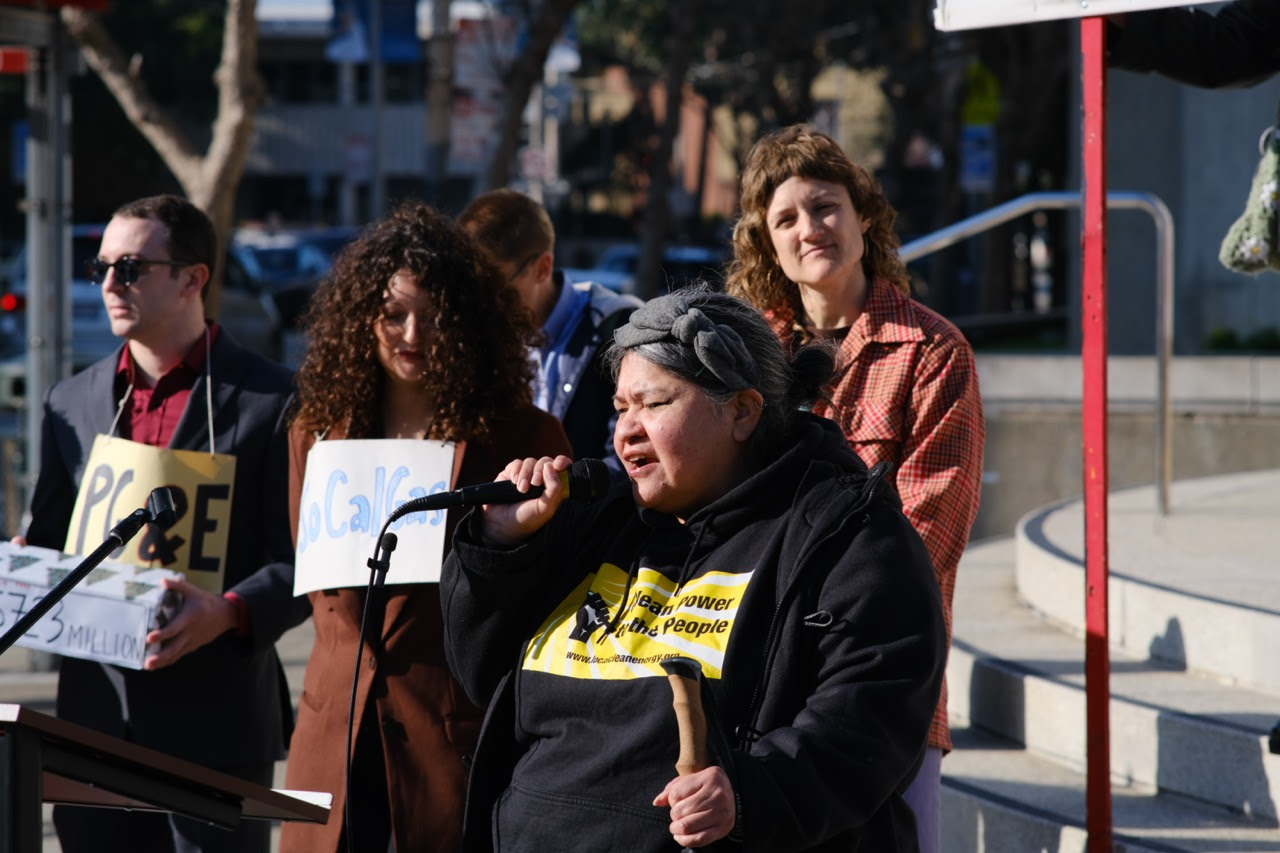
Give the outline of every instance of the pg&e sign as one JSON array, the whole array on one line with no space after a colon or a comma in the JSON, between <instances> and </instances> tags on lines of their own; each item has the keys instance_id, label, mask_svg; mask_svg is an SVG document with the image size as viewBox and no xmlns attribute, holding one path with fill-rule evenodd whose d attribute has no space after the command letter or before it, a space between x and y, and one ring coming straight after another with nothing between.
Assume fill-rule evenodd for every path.
<instances>
[{"instance_id":1,"label":"pg&e sign","mask_svg":"<svg viewBox=\"0 0 1280 853\"><path fill-rule=\"evenodd\" d=\"M449 490L453 481L456 446L451 443L428 440L353 439L317 442L309 451L300 499L295 561L295 595L323 589L366 586L369 579L368 558L373 555L381 527L395 509L409 500ZM445 547L444 510L407 514L390 526L399 538L386 584L438 582Z\"/></svg>"},{"instance_id":2,"label":"pg&e sign","mask_svg":"<svg viewBox=\"0 0 1280 853\"><path fill-rule=\"evenodd\" d=\"M100 435L96 438L83 476L63 550L69 554L86 555L105 541L112 526L145 504L154 487L170 487L178 520L165 532L148 525L135 538L111 555L112 560L146 568L161 568L185 574L188 581L211 593L222 594L225 573L236 459L229 455L151 447L124 439Z\"/></svg>"}]
</instances>

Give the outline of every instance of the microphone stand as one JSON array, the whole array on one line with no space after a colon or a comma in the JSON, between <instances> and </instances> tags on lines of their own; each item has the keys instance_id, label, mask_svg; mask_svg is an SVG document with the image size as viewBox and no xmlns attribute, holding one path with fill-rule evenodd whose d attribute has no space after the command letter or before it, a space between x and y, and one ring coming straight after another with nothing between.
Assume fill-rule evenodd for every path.
<instances>
[{"instance_id":1,"label":"microphone stand","mask_svg":"<svg viewBox=\"0 0 1280 853\"><path fill-rule=\"evenodd\" d=\"M346 771L344 775L344 832L347 843L347 850L357 850L352 822L351 796L352 788L351 769L354 764L353 743L358 724L355 718L360 666L370 622L370 614L382 612L381 608L374 608L374 597L382 590L389 567L390 556L398 544L397 534L387 531L390 525L398 516L393 513L384 524L375 547L374 555L367 560L370 576L359 630L356 657L351 690L346 737ZM380 618L373 629L380 630L381 624Z\"/></svg>"},{"instance_id":2,"label":"microphone stand","mask_svg":"<svg viewBox=\"0 0 1280 853\"><path fill-rule=\"evenodd\" d=\"M542 487L531 488L529 492L512 494L508 491L511 485L506 480L415 498L394 509L383 524L376 541L374 555L366 561L370 575L358 636L355 666L353 672L346 737L346 766L344 804L344 832L348 850L356 850L356 836L352 826L351 794L352 790L351 770L354 763L354 743L360 722L355 719L361 661L370 624L370 614L382 612L374 606L374 598L383 590L391 555L398 543L398 536L389 530L392 524L404 516L413 513L470 506L486 503L500 503L537 497L542 491ZM583 460L592 463L592 467L583 467L581 477L587 490L582 494L590 500L607 485L607 470L599 460ZM372 628L381 628L381 618ZM497 491L491 491L496 485L502 487Z\"/></svg>"},{"instance_id":3,"label":"microphone stand","mask_svg":"<svg viewBox=\"0 0 1280 853\"><path fill-rule=\"evenodd\" d=\"M73 570L32 606L0 639L0 654L2 654L33 627L48 611L115 550L122 547L137 534L144 524L155 522L165 529L175 521L172 497L167 486L152 490L145 508L140 508L119 522L110 530L106 539Z\"/></svg>"},{"instance_id":4,"label":"microphone stand","mask_svg":"<svg viewBox=\"0 0 1280 853\"><path fill-rule=\"evenodd\" d=\"M346 743L344 785L344 832L348 850L356 850L356 838L352 823L351 795L352 789L351 769L354 764L354 743L360 722L355 718L361 662L370 625L370 614L382 612L380 608L374 608L374 599L383 590L391 556L398 543L398 536L389 530L390 526L402 517L413 513L462 506L462 491L454 491L419 497L402 504L391 512L382 526L375 544L374 555L366 561L370 574L358 635L358 641L350 695ZM380 621L373 629L381 629Z\"/></svg>"}]
</instances>

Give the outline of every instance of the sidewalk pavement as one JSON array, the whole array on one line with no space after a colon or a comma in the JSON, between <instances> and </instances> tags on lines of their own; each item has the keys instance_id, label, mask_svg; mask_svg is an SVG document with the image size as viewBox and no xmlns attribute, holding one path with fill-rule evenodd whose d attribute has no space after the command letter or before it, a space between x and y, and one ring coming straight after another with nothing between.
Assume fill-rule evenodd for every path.
<instances>
[{"instance_id":1,"label":"sidewalk pavement","mask_svg":"<svg viewBox=\"0 0 1280 853\"><path fill-rule=\"evenodd\" d=\"M1242 603L1280 613L1280 586L1273 581L1280 563L1280 468L1175 481L1171 488L1169 515L1159 514L1154 488L1135 488L1110 493L1108 500L1108 569L1150 584L1181 590L1208 599ZM1085 559L1084 534L1085 515L1083 502L1077 501L1048 516L1039 534L1047 546L1082 565Z\"/></svg>"}]
</instances>

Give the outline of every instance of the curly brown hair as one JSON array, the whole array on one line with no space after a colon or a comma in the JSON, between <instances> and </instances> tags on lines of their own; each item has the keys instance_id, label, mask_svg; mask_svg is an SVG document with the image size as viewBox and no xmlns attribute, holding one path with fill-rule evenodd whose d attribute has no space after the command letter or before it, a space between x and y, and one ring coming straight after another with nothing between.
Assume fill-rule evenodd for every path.
<instances>
[{"instance_id":1,"label":"curly brown hair","mask_svg":"<svg viewBox=\"0 0 1280 853\"><path fill-rule=\"evenodd\" d=\"M437 313L436 331L425 349L429 368L423 372L422 391L437 404L429 438L457 441L483 438L496 418L516 404L530 402L533 371L526 349L537 333L530 315L497 267L453 221L425 204L409 202L366 229L340 253L310 301L301 323L309 343L297 377L298 388L292 424L301 429L320 430L341 426L351 438L373 437L381 416L380 401L385 390L386 374L378 359L374 325L380 317L389 281L397 272L408 272L431 298Z\"/></svg>"},{"instance_id":2,"label":"curly brown hair","mask_svg":"<svg viewBox=\"0 0 1280 853\"><path fill-rule=\"evenodd\" d=\"M727 292L751 302L761 310L787 314L802 326L806 317L797 286L788 280L777 259L766 221L767 210L777 187L792 177L831 182L846 187L855 211L869 226L864 237L865 249L861 265L869 283L884 279L909 295L908 273L898 253L900 242L893 226L897 215L874 178L867 171L855 164L834 140L806 125L792 125L768 134L756 142L748 156L741 180L741 213L733 232L734 258L730 264L726 281Z\"/></svg>"}]
</instances>

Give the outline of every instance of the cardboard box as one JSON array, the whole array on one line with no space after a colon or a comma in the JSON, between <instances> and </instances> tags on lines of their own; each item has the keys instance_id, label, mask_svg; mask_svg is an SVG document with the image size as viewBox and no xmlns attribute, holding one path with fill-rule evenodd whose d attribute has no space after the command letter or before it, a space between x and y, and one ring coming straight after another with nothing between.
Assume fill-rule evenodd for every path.
<instances>
[{"instance_id":1,"label":"cardboard box","mask_svg":"<svg viewBox=\"0 0 1280 853\"><path fill-rule=\"evenodd\" d=\"M177 595L162 588L161 579L183 577L167 569L148 569L104 560L15 643L20 646L83 659L98 661L140 670L148 650L144 639L149 631L170 619L180 605ZM0 632L8 629L82 562L82 558L50 549L0 542Z\"/></svg>"}]
</instances>

